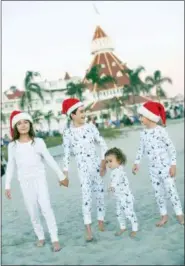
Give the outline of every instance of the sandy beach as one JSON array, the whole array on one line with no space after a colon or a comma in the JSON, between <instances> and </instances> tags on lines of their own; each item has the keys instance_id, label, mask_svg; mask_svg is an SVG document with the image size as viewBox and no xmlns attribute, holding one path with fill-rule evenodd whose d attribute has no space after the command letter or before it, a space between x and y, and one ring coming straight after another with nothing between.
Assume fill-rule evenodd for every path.
<instances>
[{"instance_id":1,"label":"sandy beach","mask_svg":"<svg viewBox=\"0 0 185 266\"><path fill-rule=\"evenodd\" d=\"M58 253L51 252L51 245L44 219L42 219L45 228L47 244L42 248L37 248L33 245L36 239L27 213L24 204L18 181L14 178L12 182L12 200L8 201L4 196L4 176L2 180L2 265L184 265L184 227L178 224L171 206L169 202L169 221L162 229L154 226L159 217L158 209L155 201L152 187L149 180L146 159L143 159L140 170L137 176L132 175L131 170L132 165L138 145L139 137L139 131L131 131L124 135L120 138L107 141L109 147L117 146L123 149L127 156L128 162L126 167L131 188L135 198L135 210L139 220L140 230L136 238L132 240L129 236L130 229L130 223L128 222L128 230L122 237L115 237L114 234L118 226L115 211L115 203L112 197L107 193L108 173L104 176L106 191L105 195L106 209L106 232L98 232L97 227L95 201L93 208L93 222L92 226L95 238L95 241L91 243L86 243L84 237L84 228L81 211L81 197L79 180L76 174L76 166L72 157L70 168L70 185L68 189L59 187L56 175L47 167L47 177L49 186L52 205L55 213L59 231L59 236L61 244L64 248ZM176 124L172 124L168 126L169 134L175 144L177 152L177 175L176 182L181 201L184 207L184 120ZM55 157L61 166L62 158L58 157Z\"/></svg>"}]
</instances>

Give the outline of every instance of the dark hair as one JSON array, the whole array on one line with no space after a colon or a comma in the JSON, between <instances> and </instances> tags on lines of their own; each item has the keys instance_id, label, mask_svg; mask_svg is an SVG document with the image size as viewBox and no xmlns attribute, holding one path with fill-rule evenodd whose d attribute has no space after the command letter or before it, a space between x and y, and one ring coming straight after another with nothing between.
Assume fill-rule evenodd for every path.
<instances>
[{"instance_id":1,"label":"dark hair","mask_svg":"<svg viewBox=\"0 0 185 266\"><path fill-rule=\"evenodd\" d=\"M68 129L69 128L71 120L72 120L72 118L71 114L76 114L76 113L78 109L79 108L75 109L75 110L71 112L70 116L68 117L67 124Z\"/></svg>"},{"instance_id":2,"label":"dark hair","mask_svg":"<svg viewBox=\"0 0 185 266\"><path fill-rule=\"evenodd\" d=\"M30 138L31 138L33 142L32 143L34 142L35 134L33 127L33 125L29 120L25 120L29 122L30 126L30 128L28 134ZM14 126L13 133L12 141L15 141L19 139L20 137L20 133L19 133L17 128L17 124Z\"/></svg>"},{"instance_id":3,"label":"dark hair","mask_svg":"<svg viewBox=\"0 0 185 266\"><path fill-rule=\"evenodd\" d=\"M114 155L116 158L118 162L119 160L120 164L121 164L125 165L127 161L127 157L126 156L122 151L121 149L115 147L110 149L105 153L105 157L110 155Z\"/></svg>"}]
</instances>

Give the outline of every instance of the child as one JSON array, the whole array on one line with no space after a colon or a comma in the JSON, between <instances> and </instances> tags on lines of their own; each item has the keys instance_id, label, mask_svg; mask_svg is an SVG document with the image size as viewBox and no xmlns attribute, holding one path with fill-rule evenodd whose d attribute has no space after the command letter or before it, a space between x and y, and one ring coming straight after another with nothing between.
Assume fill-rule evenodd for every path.
<instances>
[{"instance_id":1,"label":"child","mask_svg":"<svg viewBox=\"0 0 185 266\"><path fill-rule=\"evenodd\" d=\"M58 252L60 248L56 223L50 201L44 166L42 159L43 158L58 175L60 185L68 186L68 179L64 177L62 172L53 158L47 149L43 140L39 138L35 138L31 116L29 114L19 111L13 111L10 117L10 125L13 141L8 146L8 161L6 175L5 190L5 194L8 199L11 199L11 191L10 186L12 178L15 173L15 165L17 169L18 178L27 210L30 216L35 233L38 238L37 246L40 247L44 245L45 241L44 233L39 216L39 206L40 206L42 213L46 220L52 243L53 247L53 251Z\"/></svg>"},{"instance_id":2,"label":"child","mask_svg":"<svg viewBox=\"0 0 185 266\"><path fill-rule=\"evenodd\" d=\"M142 124L146 127L141 133L140 138L140 144L133 169L134 175L139 169L139 164L144 153L148 155L149 163L149 173L153 187L155 191L155 195L156 201L160 211L161 219L155 226L163 226L168 220L166 204L164 196L164 192L166 192L172 204L178 220L180 224L184 224L184 218L180 201L176 188L175 181L174 179L176 174L176 152L175 148L166 131L164 127L157 125L161 117L163 125L165 126L166 119L164 107L160 103L149 101L139 108L138 112L140 115L140 120Z\"/></svg>"},{"instance_id":3,"label":"child","mask_svg":"<svg viewBox=\"0 0 185 266\"><path fill-rule=\"evenodd\" d=\"M132 231L130 235L132 237L136 236L138 229L137 217L134 211L133 200L133 196L130 190L128 181L124 166L126 162L126 157L119 148L112 148L105 153L105 157L107 165L111 170L111 182L109 190L113 192L114 192L116 198L117 214L118 221L120 225L120 231L116 232L115 236L120 236L126 229L124 215L129 219L132 225Z\"/></svg>"},{"instance_id":4,"label":"child","mask_svg":"<svg viewBox=\"0 0 185 266\"><path fill-rule=\"evenodd\" d=\"M73 152L75 159L77 163L78 175L80 180L82 192L82 208L84 223L86 227L87 235L87 242L92 241L93 239L91 228L91 217L92 195L92 191L96 193L97 209L97 215L99 230L104 231L104 183L102 177L105 173L106 166L105 165L104 155L107 149L106 143L100 135L96 127L91 123L85 123L85 110L82 102L74 98L70 98L63 101L62 109L64 114L68 115L68 124L63 133L64 161L64 172L67 177L68 175L69 157L71 152ZM101 165L100 163L100 159L97 154L96 151L95 143L98 143L101 149Z\"/></svg>"}]
</instances>

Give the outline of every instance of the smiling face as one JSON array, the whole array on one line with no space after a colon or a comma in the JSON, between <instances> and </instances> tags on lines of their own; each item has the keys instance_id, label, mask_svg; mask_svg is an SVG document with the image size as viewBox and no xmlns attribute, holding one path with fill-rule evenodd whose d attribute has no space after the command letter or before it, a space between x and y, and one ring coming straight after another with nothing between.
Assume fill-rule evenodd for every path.
<instances>
[{"instance_id":1,"label":"smiling face","mask_svg":"<svg viewBox=\"0 0 185 266\"><path fill-rule=\"evenodd\" d=\"M18 131L20 135L27 134L29 133L30 129L30 122L27 120L21 120L19 121L18 121L16 125L17 131Z\"/></svg>"},{"instance_id":2,"label":"smiling face","mask_svg":"<svg viewBox=\"0 0 185 266\"><path fill-rule=\"evenodd\" d=\"M75 123L79 125L83 125L85 122L86 115L85 114L85 110L83 106L79 107L76 111L76 112L71 114L71 117L74 122Z\"/></svg>"}]
</instances>

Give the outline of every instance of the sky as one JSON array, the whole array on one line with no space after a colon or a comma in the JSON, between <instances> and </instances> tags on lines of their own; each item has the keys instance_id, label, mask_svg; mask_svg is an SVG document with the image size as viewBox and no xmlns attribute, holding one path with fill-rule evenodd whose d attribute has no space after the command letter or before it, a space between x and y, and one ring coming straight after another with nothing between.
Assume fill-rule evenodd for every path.
<instances>
[{"instance_id":1,"label":"sky","mask_svg":"<svg viewBox=\"0 0 185 266\"><path fill-rule=\"evenodd\" d=\"M23 90L23 81L26 71L38 71L43 79L52 80L57 80L64 77L65 71L68 71L70 75L83 77L92 60L91 49L91 42L97 24L99 24L106 33L112 39L115 49L115 53L122 62L126 63L129 68L135 68L141 65L145 67L145 71L142 75L142 78L153 73L157 69L161 70L163 76L169 76L173 81L173 85L165 84L164 87L170 97L180 93L184 93L184 1L102 1L98 2L90 1L77 1L73 2L61 1L4 1L2 4L2 91L8 90L10 86L14 85ZM93 7L94 2L100 15L97 15Z\"/></svg>"}]
</instances>

